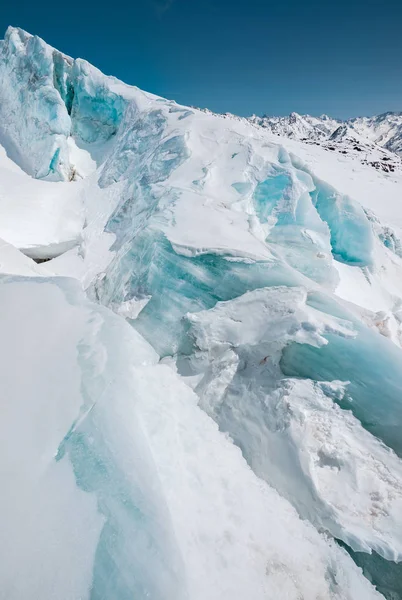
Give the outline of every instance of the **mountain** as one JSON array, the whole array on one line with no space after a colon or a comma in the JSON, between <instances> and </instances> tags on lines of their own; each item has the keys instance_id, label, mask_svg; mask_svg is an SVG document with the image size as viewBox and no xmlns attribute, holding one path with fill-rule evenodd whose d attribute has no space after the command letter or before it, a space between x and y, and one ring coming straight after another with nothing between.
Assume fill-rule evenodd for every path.
<instances>
[{"instance_id":1,"label":"mountain","mask_svg":"<svg viewBox=\"0 0 402 600\"><path fill-rule=\"evenodd\" d=\"M369 140L391 151L402 155L402 112L395 113L390 112L374 117L364 117L351 119L346 123L355 131Z\"/></svg>"},{"instance_id":2,"label":"mountain","mask_svg":"<svg viewBox=\"0 0 402 600\"><path fill-rule=\"evenodd\" d=\"M402 113L385 113L379 116L354 118L343 121L326 116L314 117L307 115L300 115L293 112L287 117L252 116L248 121L266 129L277 135L310 143L321 144L325 149L344 153L361 154L363 163L388 172L401 168L402 148Z\"/></svg>"},{"instance_id":3,"label":"mountain","mask_svg":"<svg viewBox=\"0 0 402 600\"><path fill-rule=\"evenodd\" d=\"M342 124L342 121L337 120L324 115L320 117L313 117L309 115L300 115L293 111L289 116L281 117L271 117L264 115L262 118L254 115L248 120L253 123L270 130L275 134L300 140L304 139L319 140L328 139L333 132Z\"/></svg>"},{"instance_id":4,"label":"mountain","mask_svg":"<svg viewBox=\"0 0 402 600\"><path fill-rule=\"evenodd\" d=\"M106 76L83 60L70 58L19 28L9 28L0 46L0 382L3 400L0 424L1 464L4 484L0 500L0 589L7 600L55 599L156 600L346 600L397 599L401 597L402 515L402 255L401 170L376 169L356 152L333 152L320 142L308 144L243 119L182 106ZM325 144L346 143L355 128L322 118ZM305 120L312 131L322 126L313 118Z\"/></svg>"},{"instance_id":5,"label":"mountain","mask_svg":"<svg viewBox=\"0 0 402 600\"><path fill-rule=\"evenodd\" d=\"M378 145L392 152L402 154L402 112L396 113L388 112L374 117L360 117L344 120L334 119L325 115L318 117L313 117L309 115L300 115L294 112L286 117L270 117L265 115L260 117L254 115L248 120L279 135L301 140L307 139L316 141L329 140L339 127L347 127L350 134Z\"/></svg>"}]
</instances>

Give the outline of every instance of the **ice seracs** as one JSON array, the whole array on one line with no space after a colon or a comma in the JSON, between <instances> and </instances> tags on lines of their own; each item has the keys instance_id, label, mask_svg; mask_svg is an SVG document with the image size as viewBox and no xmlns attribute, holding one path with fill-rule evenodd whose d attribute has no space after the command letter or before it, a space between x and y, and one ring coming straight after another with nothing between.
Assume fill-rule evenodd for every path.
<instances>
[{"instance_id":1,"label":"ice seracs","mask_svg":"<svg viewBox=\"0 0 402 600\"><path fill-rule=\"evenodd\" d=\"M215 423L197 406L197 396L168 366L159 364L157 354L124 320L102 307L90 303L72 279L11 277L1 281L0 298L8 319L1 319L1 369L3 385L7 385L10 406L2 418L3 470L10 482L0 501L3 561L0 571L2 586L10 600L39 596L81 598L105 596L109 598L204 599L242 599L250 593L256 600L275 597L285 591L288 598L381 598L343 550L317 532L311 524L301 520L289 502L255 476L236 447L218 429ZM25 376L16 377L16 364Z\"/></svg>"},{"instance_id":2,"label":"ice seracs","mask_svg":"<svg viewBox=\"0 0 402 600\"><path fill-rule=\"evenodd\" d=\"M316 348L326 347L328 334L338 336L346 343L359 336L352 323L318 311L309 304L305 291L300 288L271 287L253 291L229 302L219 303L211 310L188 315L195 343L193 354L179 363L181 372L197 375L195 390L200 397L201 405L238 444L255 471L295 502L300 514L344 541L355 550L369 551L373 549L390 560L400 560L401 553L402 531L399 515L402 501L402 462L364 429L356 418L338 406L346 407L349 382L289 378L284 376L286 357L282 350L293 340L298 348L306 345Z\"/></svg>"},{"instance_id":3,"label":"ice seracs","mask_svg":"<svg viewBox=\"0 0 402 600\"><path fill-rule=\"evenodd\" d=\"M94 164L85 148L86 144L106 141L115 134L124 111L125 101L120 95L116 95L103 82L105 77L83 60L74 60L52 48L36 36L32 36L18 28L9 27L0 46L0 76L2 80L0 94L1 140L10 157L30 175L36 178L56 181L73 180L88 173Z\"/></svg>"},{"instance_id":4,"label":"ice seracs","mask_svg":"<svg viewBox=\"0 0 402 600\"><path fill-rule=\"evenodd\" d=\"M83 60L69 58L19 29L9 28L0 49L1 182L0 187L0 283L0 350L6 408L1 420L4 436L3 467L10 476L10 491L1 498L4 562L0 575L9 600L52 597L175 600L314 599L318 600L396 598L402 557L401 366L402 313L401 172L374 168L356 156L298 140L303 131L320 131L323 138L343 124L295 115L285 124L299 133L289 138L242 119L181 106L105 76ZM394 566L385 575L376 567L381 560ZM343 145L351 132L337 131ZM354 562L365 565L366 578Z\"/></svg>"}]
</instances>

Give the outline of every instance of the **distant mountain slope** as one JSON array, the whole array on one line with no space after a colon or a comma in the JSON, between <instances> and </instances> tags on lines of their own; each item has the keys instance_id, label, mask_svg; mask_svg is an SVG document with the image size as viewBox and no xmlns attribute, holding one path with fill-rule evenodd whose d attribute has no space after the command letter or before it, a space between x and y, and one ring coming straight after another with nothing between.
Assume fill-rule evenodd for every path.
<instances>
[{"instance_id":1,"label":"distant mountain slope","mask_svg":"<svg viewBox=\"0 0 402 600\"><path fill-rule=\"evenodd\" d=\"M360 162L388 173L402 170L402 113L395 113L389 112L373 117L361 117L350 119L344 121L332 118L324 114L319 117L308 115L300 115L293 111L289 116L253 116L246 118L228 113L219 116L232 120L247 121L256 126L267 130L277 136L320 146L329 151L336 151L342 154L358 158ZM211 115L216 114L207 109L200 109L205 113Z\"/></svg>"},{"instance_id":2,"label":"distant mountain slope","mask_svg":"<svg viewBox=\"0 0 402 600\"><path fill-rule=\"evenodd\" d=\"M361 117L345 120L334 119L325 115L318 117L313 117L309 115L302 115L292 112L289 116L281 117L270 117L265 115L260 117L254 115L249 118L250 122L266 129L277 135L310 143L322 144L327 150L338 151L344 154L351 153L361 153L361 161L389 173L401 167L402 147L402 113L395 113L389 112L373 117Z\"/></svg>"},{"instance_id":3,"label":"distant mountain slope","mask_svg":"<svg viewBox=\"0 0 402 600\"><path fill-rule=\"evenodd\" d=\"M360 117L344 120L334 119L325 115L318 117L307 115L300 115L293 111L289 116L281 117L271 117L266 115L259 117L254 115L248 119L254 123L270 130L276 134L297 139L307 138L315 141L327 139L341 126L345 126L357 136L376 144L392 152L402 154L402 112L395 113L389 112L374 117Z\"/></svg>"},{"instance_id":4,"label":"distant mountain slope","mask_svg":"<svg viewBox=\"0 0 402 600\"><path fill-rule=\"evenodd\" d=\"M323 115L320 117L315 117L308 115L300 115L293 111L289 116L281 117L271 117L265 115L261 117L254 115L249 119L251 122L263 127L271 130L275 134L300 140L304 139L319 140L327 139L342 123L342 121Z\"/></svg>"},{"instance_id":5,"label":"distant mountain slope","mask_svg":"<svg viewBox=\"0 0 402 600\"><path fill-rule=\"evenodd\" d=\"M386 113L372 117L361 117L348 120L347 123L352 129L369 140L385 148L402 156L402 112L394 113L388 112Z\"/></svg>"}]
</instances>

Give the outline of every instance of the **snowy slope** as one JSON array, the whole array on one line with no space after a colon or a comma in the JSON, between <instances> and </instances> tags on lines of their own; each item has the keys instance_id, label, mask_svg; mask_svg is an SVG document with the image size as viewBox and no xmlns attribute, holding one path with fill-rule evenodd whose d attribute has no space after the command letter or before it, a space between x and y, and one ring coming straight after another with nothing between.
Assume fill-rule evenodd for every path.
<instances>
[{"instance_id":1,"label":"snowy slope","mask_svg":"<svg viewBox=\"0 0 402 600\"><path fill-rule=\"evenodd\" d=\"M344 154L350 154L360 158L362 162L387 172L391 172L401 169L402 145L402 113L385 113L379 116L354 118L343 121L326 116L316 117L292 113L287 117L252 116L248 119L251 123L269 130L276 135L302 141L308 144L320 145L327 150L334 151Z\"/></svg>"},{"instance_id":2,"label":"snowy slope","mask_svg":"<svg viewBox=\"0 0 402 600\"><path fill-rule=\"evenodd\" d=\"M296 139L325 140L343 123L339 120L330 118L326 114L319 117L315 117L308 115L300 115L293 111L289 116L281 117L275 117L265 116L261 117L254 115L249 119L251 122L270 130L275 134Z\"/></svg>"},{"instance_id":3,"label":"snowy slope","mask_svg":"<svg viewBox=\"0 0 402 600\"><path fill-rule=\"evenodd\" d=\"M344 120L334 119L325 115L318 117L313 117L309 115L300 115L293 112L289 116L281 117L274 117L266 116L260 117L253 115L249 120L254 123L270 130L275 134L301 140L306 139L318 141L330 138L339 128L347 127L351 133L397 154L402 152L401 142L402 138L402 113L394 113L390 112L371 117L360 117Z\"/></svg>"},{"instance_id":4,"label":"snowy slope","mask_svg":"<svg viewBox=\"0 0 402 600\"><path fill-rule=\"evenodd\" d=\"M84 207L79 184L74 188L55 182L45 182L31 177L11 161L2 148L0 155L0 211L2 216L0 224L0 237L20 249L33 258L47 258L56 256L77 245L84 225Z\"/></svg>"},{"instance_id":5,"label":"snowy slope","mask_svg":"<svg viewBox=\"0 0 402 600\"><path fill-rule=\"evenodd\" d=\"M4 312L19 319L17 333L13 318L1 323L1 378L8 391L9 406L1 421L2 455L8 457L3 475L10 481L1 498L2 597L10 599L102 597L106 598L209 599L277 598L280 593L289 598L380 598L343 550L321 536L309 523L300 520L295 510L270 487L257 479L235 447L197 405L196 395L165 365L158 365L158 356L144 340L119 317L86 301L76 283L67 279L30 279L14 277L2 280L0 296ZM24 372L25 378L16 377L15 364Z\"/></svg>"},{"instance_id":6,"label":"snowy slope","mask_svg":"<svg viewBox=\"0 0 402 600\"><path fill-rule=\"evenodd\" d=\"M351 119L347 122L356 132L377 144L391 151L401 155L402 151L402 113L394 113L390 112L374 117L363 117Z\"/></svg>"},{"instance_id":7,"label":"snowy slope","mask_svg":"<svg viewBox=\"0 0 402 600\"><path fill-rule=\"evenodd\" d=\"M3 466L11 481L0 512L4 561L0 573L0 593L8 600L65 598L230 600L287 598L291 600L398 599L402 557L402 401L402 213L401 208L402 170L374 169L355 153L336 152L299 141L303 129L320 127L318 120L304 119L292 140L242 119L186 108L105 76L83 60L73 60L19 29L9 28L0 49L1 182L0 193L1 352L2 386L7 400L2 420ZM328 136L335 122L322 118L322 136ZM392 566L391 576L377 568L378 559ZM340 144L348 143L349 129L338 133Z\"/></svg>"}]
</instances>

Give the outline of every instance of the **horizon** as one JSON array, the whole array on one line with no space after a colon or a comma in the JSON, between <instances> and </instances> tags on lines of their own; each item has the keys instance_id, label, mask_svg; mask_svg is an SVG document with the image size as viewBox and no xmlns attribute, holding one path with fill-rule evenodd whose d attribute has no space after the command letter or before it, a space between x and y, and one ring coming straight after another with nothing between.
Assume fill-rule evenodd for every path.
<instances>
[{"instance_id":1,"label":"horizon","mask_svg":"<svg viewBox=\"0 0 402 600\"><path fill-rule=\"evenodd\" d=\"M247 6L240 2L204 0L186 3L182 0L136 0L122 15L122 19L111 28L107 17L92 0L81 6L74 0L62 18L52 19L50 0L44 0L34 6L24 0L17 6L7 6L0 17L0 27L5 32L8 26L19 27L73 58L83 58L105 73L144 90L184 105L205 108L220 114L229 113L244 117L255 115L262 116L285 117L292 113L317 117L324 115L340 120L402 112L402 40L397 31L397 14L402 15L402 8L393 0L395 11L378 11L379 3L356 0L351 4L341 0L336 11L345 11L342 19L335 20L332 8L312 0L302 7L291 0L286 0L283 5L264 4L263 0L250 0Z\"/></svg>"}]
</instances>

